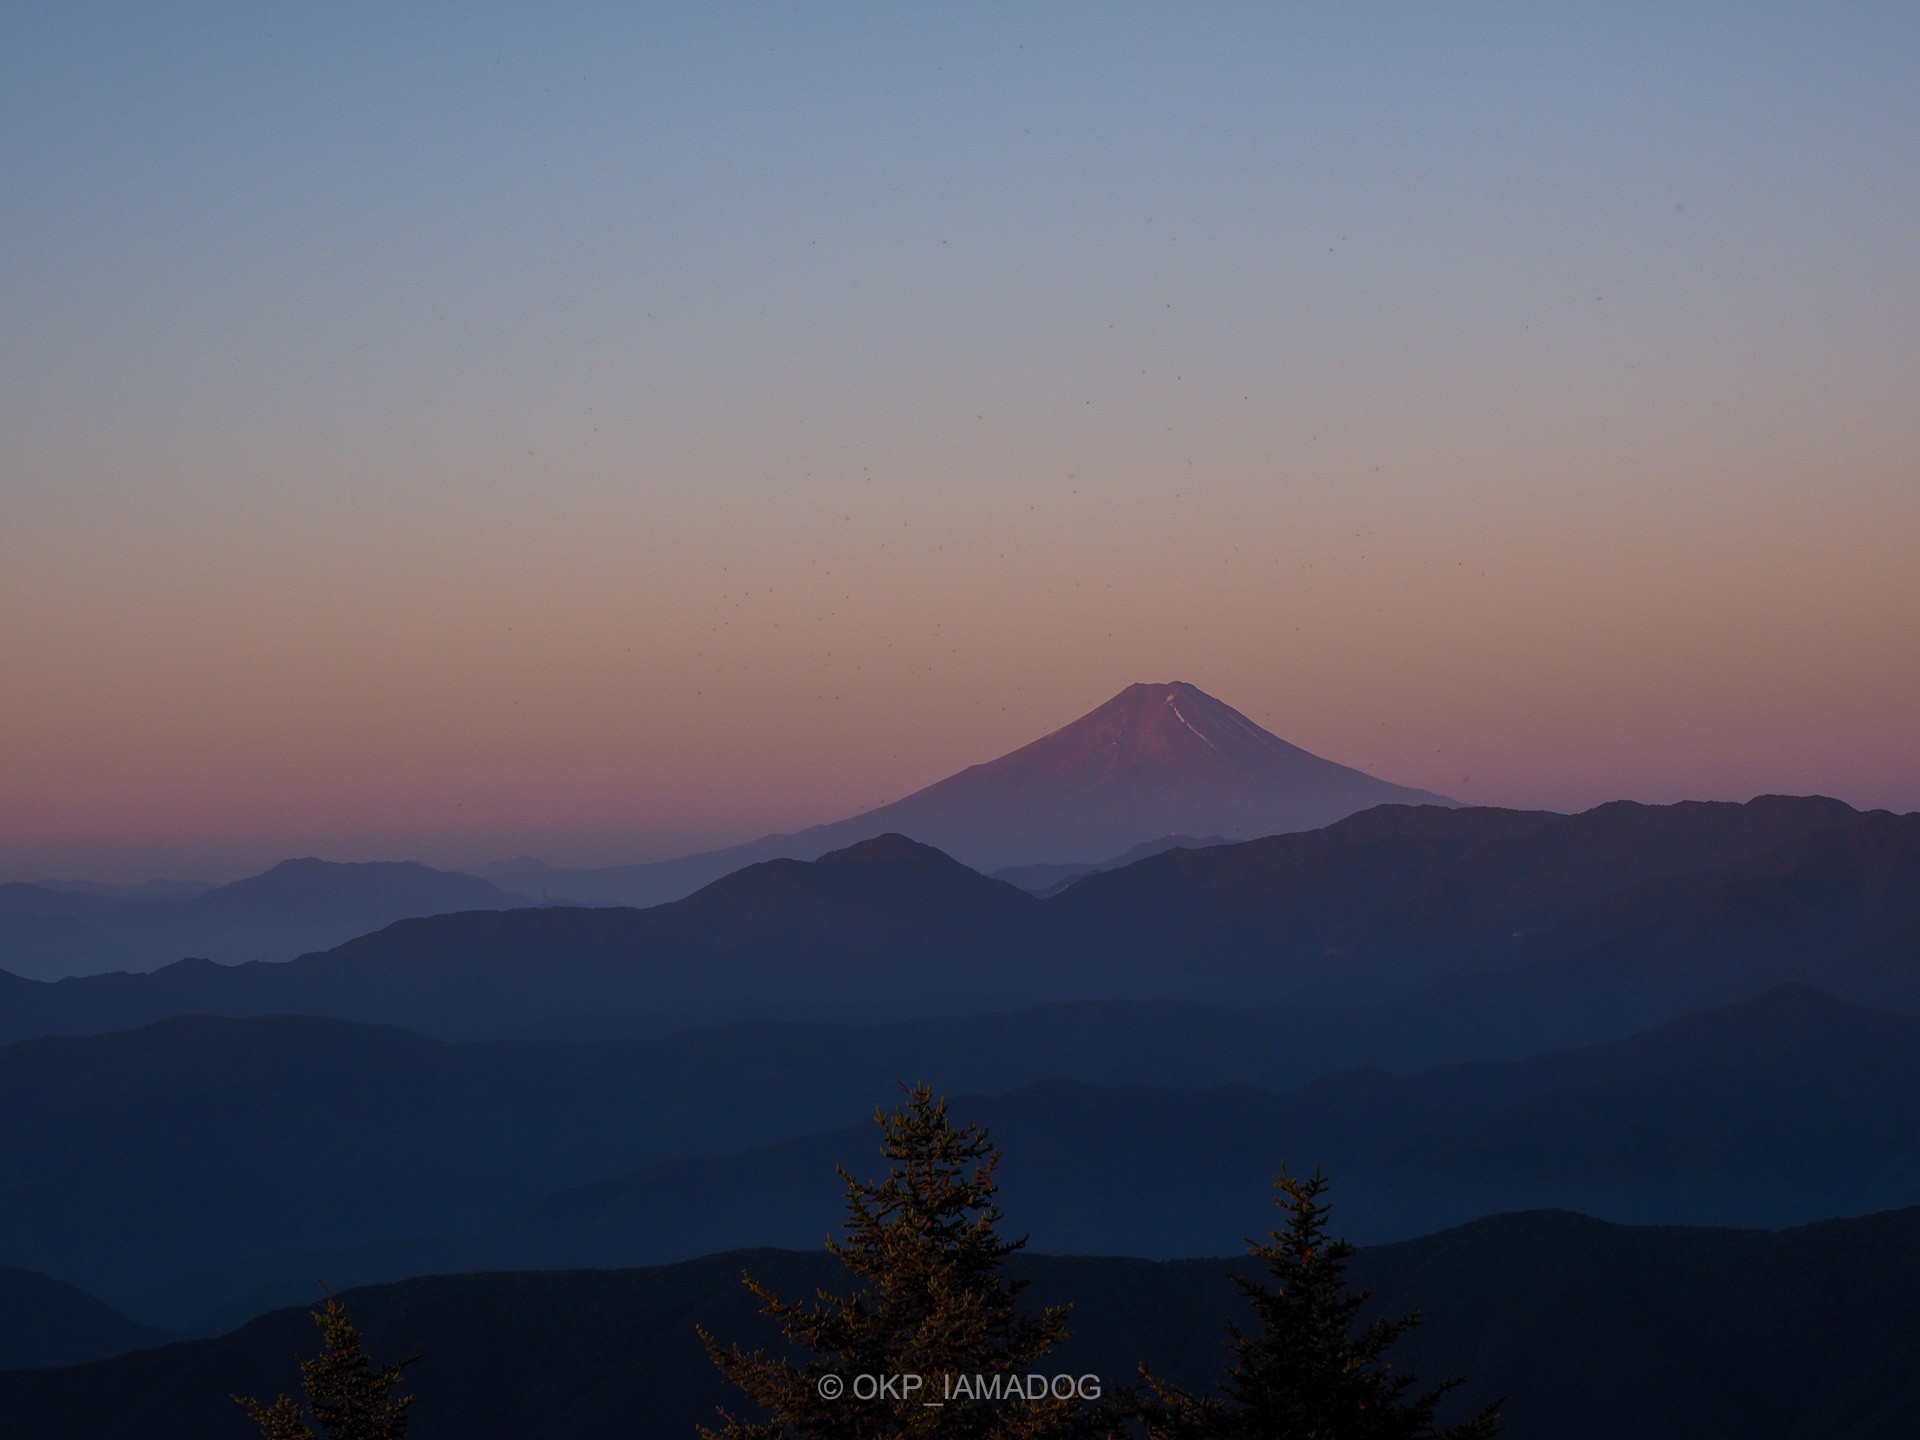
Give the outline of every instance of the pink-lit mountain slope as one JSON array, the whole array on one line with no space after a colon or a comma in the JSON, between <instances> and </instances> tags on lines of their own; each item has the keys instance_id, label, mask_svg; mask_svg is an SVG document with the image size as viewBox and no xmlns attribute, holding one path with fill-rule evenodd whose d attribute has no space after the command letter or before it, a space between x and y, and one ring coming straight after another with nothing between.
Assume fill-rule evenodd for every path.
<instances>
[{"instance_id":1,"label":"pink-lit mountain slope","mask_svg":"<svg viewBox=\"0 0 1920 1440\"><path fill-rule=\"evenodd\" d=\"M1134 684L1080 719L996 760L978 764L901 799L845 820L699 855L649 865L543 873L539 881L553 896L603 903L651 904L675 898L744 865L772 858L810 859L883 833L902 832L981 870L1051 862L1095 861L1170 833L1245 838L1316 828L1377 804L1452 804L1428 792L1394 785L1294 747L1191 684Z\"/></svg>"}]
</instances>

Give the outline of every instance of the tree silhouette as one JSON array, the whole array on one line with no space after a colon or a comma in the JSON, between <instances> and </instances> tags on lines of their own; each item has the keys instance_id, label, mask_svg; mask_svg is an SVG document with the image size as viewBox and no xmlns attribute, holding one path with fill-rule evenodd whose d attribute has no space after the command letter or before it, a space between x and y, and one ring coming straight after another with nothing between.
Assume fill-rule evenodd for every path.
<instances>
[{"instance_id":1,"label":"tree silhouette","mask_svg":"<svg viewBox=\"0 0 1920 1440\"><path fill-rule=\"evenodd\" d=\"M1421 1394L1416 1376L1396 1374L1384 1356L1394 1343L1421 1322L1418 1313L1358 1323L1368 1293L1348 1290L1345 1269L1355 1247L1327 1234L1326 1177L1296 1178L1283 1167L1275 1182L1275 1202L1285 1217L1285 1228L1269 1232L1267 1242L1249 1242L1249 1252L1267 1263L1269 1282L1235 1276L1260 1325L1254 1334L1229 1325L1229 1342L1235 1358L1217 1396L1193 1397L1155 1375L1144 1364L1140 1411L1154 1440L1446 1440L1484 1440L1498 1433L1498 1403L1461 1424L1436 1428L1439 1402L1463 1382L1453 1378Z\"/></svg>"},{"instance_id":2,"label":"tree silhouette","mask_svg":"<svg viewBox=\"0 0 1920 1440\"><path fill-rule=\"evenodd\" d=\"M248 1397L233 1396L260 1427L265 1440L404 1440L414 1397L392 1395L405 1370L418 1356L376 1369L364 1350L360 1333L338 1301L329 1295L323 1309L311 1313L323 1335L323 1351L318 1357L298 1363L308 1414L284 1393L268 1406Z\"/></svg>"},{"instance_id":3,"label":"tree silhouette","mask_svg":"<svg viewBox=\"0 0 1920 1440\"><path fill-rule=\"evenodd\" d=\"M1023 1316L1016 1301L1025 1284L1000 1275L1002 1262L1026 1242L999 1238L994 1172L1000 1156L981 1127L952 1125L945 1103L922 1084L893 1112L876 1111L890 1173L877 1184L864 1183L842 1168L848 1214L845 1238L828 1239L828 1247L856 1282L845 1296L820 1290L810 1304L785 1301L748 1275L744 1281L783 1330L798 1360L720 1344L703 1329L702 1338L721 1373L771 1416L756 1424L723 1411L720 1429L701 1428L705 1440L963 1440L1037 1440L1086 1433L1087 1408L1079 1396L976 1404L978 1376L991 1387L1027 1373L1067 1335L1063 1308ZM860 1393L873 1379L919 1376L920 1387L877 1396ZM957 1376L966 1395L950 1398Z\"/></svg>"}]
</instances>

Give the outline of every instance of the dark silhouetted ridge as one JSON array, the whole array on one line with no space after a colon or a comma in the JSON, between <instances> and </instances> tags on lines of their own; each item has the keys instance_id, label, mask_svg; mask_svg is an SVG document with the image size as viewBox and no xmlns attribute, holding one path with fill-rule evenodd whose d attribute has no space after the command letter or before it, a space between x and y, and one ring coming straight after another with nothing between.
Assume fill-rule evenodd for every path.
<instances>
[{"instance_id":1,"label":"dark silhouetted ridge","mask_svg":"<svg viewBox=\"0 0 1920 1440\"><path fill-rule=\"evenodd\" d=\"M1920 1210L1905 1210L1769 1233L1740 1230L1618 1226L1551 1209L1499 1216L1355 1255L1351 1280L1374 1294L1375 1313L1422 1312L1424 1323L1390 1353L1396 1368L1429 1377L1465 1374L1470 1384L1443 1424L1502 1394L1505 1440L1904 1440L1920 1416ZM842 1284L845 1273L819 1250L729 1252L653 1269L431 1276L344 1294L374 1356L423 1355L408 1378L416 1440L518 1440L535 1435L581 1440L680 1440L736 1399L704 1355L695 1325L747 1346L775 1344L777 1335L739 1281L744 1269L787 1296ZM227 1396L287 1389L292 1357L314 1347L309 1305L265 1315L218 1339L184 1342L71 1369L0 1374L0 1431L45 1440L245 1440L256 1433ZM1244 1258L1161 1261L1034 1254L1009 1259L1031 1305L1072 1304L1073 1336L1056 1355L1064 1372L1129 1381L1141 1360L1186 1388L1205 1391L1219 1378L1227 1320L1248 1320L1228 1275L1248 1272Z\"/></svg>"},{"instance_id":2,"label":"dark silhouetted ridge","mask_svg":"<svg viewBox=\"0 0 1920 1440\"><path fill-rule=\"evenodd\" d=\"M174 1337L163 1331L134 1322L82 1290L42 1274L26 1270L0 1267L0 1371L72 1365L168 1342Z\"/></svg>"}]
</instances>

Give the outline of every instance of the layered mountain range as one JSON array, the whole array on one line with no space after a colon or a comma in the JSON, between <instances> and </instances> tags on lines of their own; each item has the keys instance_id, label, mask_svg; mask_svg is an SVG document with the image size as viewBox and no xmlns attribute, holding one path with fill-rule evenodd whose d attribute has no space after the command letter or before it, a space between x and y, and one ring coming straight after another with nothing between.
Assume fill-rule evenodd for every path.
<instances>
[{"instance_id":1,"label":"layered mountain range","mask_svg":"<svg viewBox=\"0 0 1920 1440\"><path fill-rule=\"evenodd\" d=\"M1184 682L1132 685L1079 719L997 759L967 768L906 797L847 819L712 852L653 864L588 870L545 870L519 878L523 889L536 881L553 895L593 903L652 904L680 897L734 870L769 859L812 859L891 832L908 835L982 871L1040 865L1089 867L1143 844L1176 835L1245 838L1320 827L1377 804L1452 804L1442 796L1385 781L1317 756L1273 735L1225 703Z\"/></svg>"},{"instance_id":2,"label":"layered mountain range","mask_svg":"<svg viewBox=\"0 0 1920 1440\"><path fill-rule=\"evenodd\" d=\"M341 864L308 858L285 861L258 875L223 886L167 885L120 887L66 883L0 884L0 968L15 975L47 979L112 971L144 971L191 955L230 963L285 960L334 945L406 917L524 905L530 902L477 877L406 862Z\"/></svg>"},{"instance_id":3,"label":"layered mountain range","mask_svg":"<svg viewBox=\"0 0 1920 1440\"><path fill-rule=\"evenodd\" d=\"M899 801L848 819L713 852L645 865L571 871L528 862L498 868L493 880L402 862L339 864L309 858L284 862L257 876L220 887L160 881L135 887L66 882L0 884L0 970L36 979L151 968L191 956L224 964L289 960L406 918L460 911L564 903L650 905L676 899L749 864L776 858L811 859L890 832L906 833L982 869L1022 866L1015 881L1037 890L1180 843L1176 836L1245 837L1312 828L1380 803L1451 803L1422 791L1391 785L1291 746L1196 687L1179 684L1132 686L1084 717L1017 751L958 773Z\"/></svg>"},{"instance_id":4,"label":"layered mountain range","mask_svg":"<svg viewBox=\"0 0 1920 1440\"><path fill-rule=\"evenodd\" d=\"M1575 816L1478 808L1380 806L1320 830L1157 855L1082 879L1044 900L901 836L880 837L811 862L776 860L748 867L683 900L643 910L550 908L473 912L408 920L289 964L180 962L149 974L76 977L47 985L0 974L0 1038L103 1031L190 1012L234 1016L297 1013L397 1025L448 1038L561 1030L585 1017L638 1030L752 1015L870 1020L1096 999L1178 999L1226 1005L1420 1006L1433 1026L1521 1029L1542 1044L1595 1039L1796 980L1869 1004L1920 1005L1920 817L1856 812L1832 799L1768 797L1745 804L1607 805Z\"/></svg>"},{"instance_id":5,"label":"layered mountain range","mask_svg":"<svg viewBox=\"0 0 1920 1440\"><path fill-rule=\"evenodd\" d=\"M704 885L648 908L534 905L484 880L415 866L299 862L223 887L0 886L0 961L148 965L182 947L202 953L140 973L0 977L0 1362L49 1363L227 1327L314 1289L435 1273L651 1265L745 1245L814 1245L840 1215L834 1168L873 1169L872 1110L926 1079L1001 1143L1004 1202L1048 1252L1169 1257L1228 1252L1264 1222L1270 1174L1283 1162L1338 1178L1343 1231L1385 1242L1502 1211L1561 1206L1616 1221L1769 1227L1920 1203L1920 1017L1920 976L1920 816L1862 812L1825 797L1765 796L1745 804L1605 805L1577 815L1464 806L1391 787L1304 754L1188 686L1140 686L1032 746L852 821L663 867L539 877L541 888L635 894ZM1910 1241L1899 1216L1818 1231L1818 1242L1676 1231L1621 1232L1562 1213L1500 1218L1383 1250L1375 1274L1399 1293L1523 1316L1465 1362L1525 1386L1551 1355L1541 1333L1593 1350L1598 1324L1631 1312L1605 1285L1624 1266L1641 1295L1660 1283L1655 1253L1748 1297L1736 1318L1696 1302L1687 1323L1730 1324L1781 1355L1816 1343L1754 1267L1801 1264L1806 1297L1872 1269L1852 1247ZM115 1386L167 1406L172 1373L244 1389L283 1316L216 1342L74 1372L0 1381L0 1425L115 1427ZM407 1282L434 1345L460 1331L464 1366L490 1342L450 1317L455 1293L539 1307L562 1295L615 1326L691 1319L690 1269ZM1034 1272L1070 1274L1119 1307L1102 1356L1152 1341L1164 1316L1221 1317L1144 1260L1050 1259ZM1920 1399L1842 1359L1833 1384L1776 1391L1796 1434L1892 1434ZM1659 1349L1614 1348L1652 1378L1613 1386L1636 1433L1761 1434L1779 1416L1750 1407L1721 1431ZM1537 1390L1530 1434L1584 1434L1560 1387ZM439 1396L481 1411L485 1361ZM1904 1336L1905 1311L1880 1296L1877 1322ZM218 1428L182 1390L179 1424ZM1537 1272L1555 1274L1554 1312L1528 1287ZM574 1372L552 1360L521 1391ZM1765 1390L1757 1361L1738 1394ZM1447 1341L1420 1359L1457 1364Z\"/></svg>"},{"instance_id":6,"label":"layered mountain range","mask_svg":"<svg viewBox=\"0 0 1920 1440\"><path fill-rule=\"evenodd\" d=\"M1269 1177L1282 1161L1342 1177L1345 1227L1360 1240L1394 1239L1497 1210L1557 1204L1620 1220L1773 1225L1920 1201L1920 1018L1878 1014L1793 986L1622 1040L1517 1060L1440 1066L1405 1075L1353 1069L1300 1083L1309 1062L1280 1054L1319 1017L1095 1008L869 1029L754 1023L645 1042L436 1042L408 1032L294 1017L173 1020L137 1031L0 1047L0 1264L56 1275L167 1329L205 1332L309 1292L315 1274L337 1285L437 1271L649 1264L747 1243L816 1244L840 1214L836 1164L860 1173L876 1165L872 1111L921 1078L954 1096L957 1116L987 1123L1006 1152L1002 1189L1041 1249L1160 1256L1226 1252L1261 1221Z\"/></svg>"}]
</instances>

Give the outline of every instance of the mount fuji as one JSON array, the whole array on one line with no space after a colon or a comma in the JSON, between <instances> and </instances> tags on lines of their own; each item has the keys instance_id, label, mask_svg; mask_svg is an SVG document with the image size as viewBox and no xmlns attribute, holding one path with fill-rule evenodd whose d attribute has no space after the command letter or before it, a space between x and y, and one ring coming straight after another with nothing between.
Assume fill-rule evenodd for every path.
<instances>
[{"instance_id":1,"label":"mount fuji","mask_svg":"<svg viewBox=\"0 0 1920 1440\"><path fill-rule=\"evenodd\" d=\"M1317 828L1379 803L1454 805L1448 798L1384 781L1293 746L1190 683L1133 684L1083 717L995 760L972 766L901 799L846 819L711 852L656 863L600 869L543 871L538 880L551 896L584 902L649 905L675 899L745 865L776 858L809 859L892 831L908 835L983 871L1045 863L1094 862L1171 834L1245 838Z\"/></svg>"}]
</instances>

